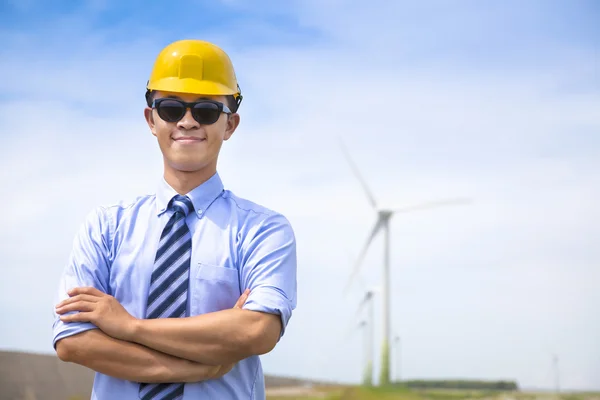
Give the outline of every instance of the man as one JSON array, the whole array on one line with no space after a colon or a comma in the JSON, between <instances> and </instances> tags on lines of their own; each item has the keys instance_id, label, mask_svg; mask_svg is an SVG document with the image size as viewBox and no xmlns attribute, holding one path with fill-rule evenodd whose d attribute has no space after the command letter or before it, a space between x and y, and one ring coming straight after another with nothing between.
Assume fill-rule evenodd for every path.
<instances>
[{"instance_id":1,"label":"man","mask_svg":"<svg viewBox=\"0 0 600 400\"><path fill-rule=\"evenodd\" d=\"M156 193L106 207L99 207L89 214L76 238L70 259L61 279L54 329L54 345L60 360L79 364L96 371L92 399L221 399L265 399L264 380L259 356L272 350L283 334L296 303L296 246L293 230L285 217L225 190L217 172L217 161L223 141L230 139L240 122L238 110L242 97L230 59L219 47L203 41L183 40L168 45L158 55L147 86L145 118L163 154L164 172Z\"/></svg>"}]
</instances>

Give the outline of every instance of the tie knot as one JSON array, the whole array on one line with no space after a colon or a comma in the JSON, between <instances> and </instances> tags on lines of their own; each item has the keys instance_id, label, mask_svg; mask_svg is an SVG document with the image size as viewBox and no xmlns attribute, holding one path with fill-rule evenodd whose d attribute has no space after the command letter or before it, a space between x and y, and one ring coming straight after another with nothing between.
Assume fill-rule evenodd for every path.
<instances>
[{"instance_id":1,"label":"tie knot","mask_svg":"<svg viewBox=\"0 0 600 400\"><path fill-rule=\"evenodd\" d=\"M186 216L194 209L193 204L189 197L180 195L177 195L172 198L170 208L177 212L184 214Z\"/></svg>"}]
</instances>

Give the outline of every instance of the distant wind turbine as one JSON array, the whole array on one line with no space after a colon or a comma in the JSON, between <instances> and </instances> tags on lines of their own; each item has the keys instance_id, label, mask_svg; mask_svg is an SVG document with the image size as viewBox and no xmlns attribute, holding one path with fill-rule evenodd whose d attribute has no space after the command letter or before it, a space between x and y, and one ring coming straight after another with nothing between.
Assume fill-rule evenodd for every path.
<instances>
[{"instance_id":1,"label":"distant wind turbine","mask_svg":"<svg viewBox=\"0 0 600 400\"><path fill-rule=\"evenodd\" d=\"M560 379L559 360L558 355L554 354L552 362L553 364L553 368L555 383L555 390L556 394L560 394Z\"/></svg>"},{"instance_id":2,"label":"distant wind turbine","mask_svg":"<svg viewBox=\"0 0 600 400\"><path fill-rule=\"evenodd\" d=\"M389 223L393 215L397 213L404 213L435 208L448 205L468 204L472 200L465 198L454 198L428 202L405 207L389 209L379 207L373 195L349 154L342 140L340 138L340 145L345 156L354 174L360 183L371 206L376 213L377 218L373 227L355 263L354 267L344 291L347 292L354 278L358 272L369 247L373 240L382 229L384 233L384 257L382 291L383 323L383 338L381 360L380 385L387 385L391 382L390 355L390 263L390 249L389 245L390 237L390 232Z\"/></svg>"},{"instance_id":3,"label":"distant wind turbine","mask_svg":"<svg viewBox=\"0 0 600 400\"><path fill-rule=\"evenodd\" d=\"M372 386L373 374L373 357L374 335L374 296L377 292L381 292L379 288L373 288L366 290L364 296L359 305L357 312L359 315L363 308L367 307L367 314L366 319L361 322L361 327L365 328L364 337L365 367L363 379L363 384L367 386Z\"/></svg>"},{"instance_id":4,"label":"distant wind turbine","mask_svg":"<svg viewBox=\"0 0 600 400\"><path fill-rule=\"evenodd\" d=\"M369 339L370 339L370 333L372 330L372 323L367 322L366 320L361 320L357 327L362 330L363 335L364 357L364 362L363 379L362 381L364 386L372 386L372 364L373 366L372 353L371 348L372 344Z\"/></svg>"},{"instance_id":5,"label":"distant wind turbine","mask_svg":"<svg viewBox=\"0 0 600 400\"><path fill-rule=\"evenodd\" d=\"M375 286L367 287L366 283L359 274L360 287L364 290L364 294L356 310L355 317L362 317L358 325L353 321L348 333L351 334L358 328L362 330L363 336L364 349L363 384L366 386L373 386L373 369L374 361L373 357L374 335L374 326L375 322L374 309L374 295L381 292L380 287ZM366 307L366 315L362 316L363 311Z\"/></svg>"}]
</instances>

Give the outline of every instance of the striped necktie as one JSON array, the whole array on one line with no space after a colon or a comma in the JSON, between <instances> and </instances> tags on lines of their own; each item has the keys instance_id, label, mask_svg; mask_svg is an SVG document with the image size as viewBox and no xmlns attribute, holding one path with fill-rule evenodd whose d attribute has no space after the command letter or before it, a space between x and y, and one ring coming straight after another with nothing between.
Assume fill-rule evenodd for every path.
<instances>
[{"instance_id":1,"label":"striped necktie","mask_svg":"<svg viewBox=\"0 0 600 400\"><path fill-rule=\"evenodd\" d=\"M191 256L191 235L186 223L185 219L189 212L193 210L193 204L187 196L177 195L172 199L168 208L175 212L167 223L161 235L151 277L146 313L146 318L177 318L186 316L187 308L190 260ZM174 400L183 398L184 383L166 383L154 384L140 383L139 395L141 400Z\"/></svg>"}]
</instances>

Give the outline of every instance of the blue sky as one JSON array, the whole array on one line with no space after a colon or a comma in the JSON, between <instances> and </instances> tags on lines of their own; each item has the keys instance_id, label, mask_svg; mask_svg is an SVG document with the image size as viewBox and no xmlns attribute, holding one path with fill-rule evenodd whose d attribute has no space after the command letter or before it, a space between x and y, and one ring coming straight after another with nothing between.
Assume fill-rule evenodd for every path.
<instances>
[{"instance_id":1,"label":"blue sky","mask_svg":"<svg viewBox=\"0 0 600 400\"><path fill-rule=\"evenodd\" d=\"M264 359L265 372L352 382L361 379L362 341L357 333L347 336L362 292L358 285L346 299L341 294L353 260L375 218L336 145L342 136L377 198L386 204L408 204L445 197L470 196L476 200L472 206L447 208L395 217L392 224L392 326L403 338L402 370L405 378L473 377L517 379L523 387L552 388L551 355L560 354L563 387L577 389L600 389L597 379L600 369L599 265L600 179L600 86L598 59L600 6L594 1L493 1L426 2L258 1L181 1L170 6L132 1L42 2L31 0L0 4L0 165L6 194L0 202L12 211L1 216L0 245L8 278L0 282L0 308L10 329L0 332L2 348L50 352L52 299L74 235L85 214L94 207L152 191L161 173L160 152L142 117L144 87L156 53L172 40L193 37L215 41L231 55L243 90L242 123L234 138L224 146L219 168L228 189L286 214L294 225L299 241L299 305L283 342ZM370 286L379 284L382 240L377 239L368 255L362 277Z\"/></svg>"}]
</instances>

